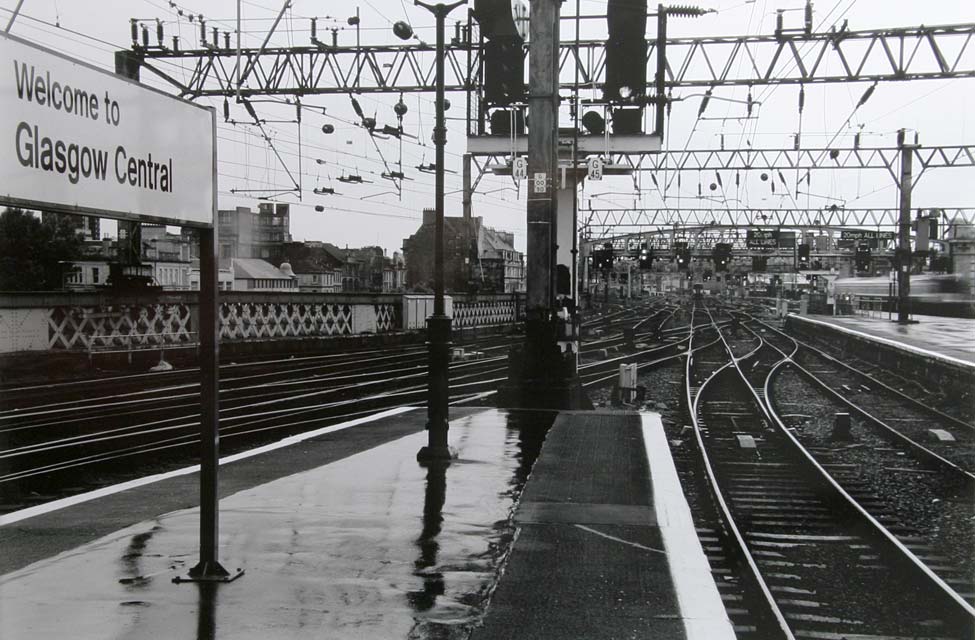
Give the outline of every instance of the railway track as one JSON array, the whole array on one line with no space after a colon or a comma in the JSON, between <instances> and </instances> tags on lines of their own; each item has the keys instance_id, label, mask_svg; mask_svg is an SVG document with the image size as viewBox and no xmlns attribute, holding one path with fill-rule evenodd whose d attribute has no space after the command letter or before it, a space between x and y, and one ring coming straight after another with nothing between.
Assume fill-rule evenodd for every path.
<instances>
[{"instance_id":1,"label":"railway track","mask_svg":"<svg viewBox=\"0 0 975 640\"><path fill-rule=\"evenodd\" d=\"M8 511L100 485L115 473L130 474L134 465L151 469L191 458L199 441L199 400L198 371L188 370L0 390L0 487L3 509ZM222 449L225 453L339 421L398 406L425 404L427 388L427 348L420 346L386 351L374 350L226 365L221 366L220 417ZM507 376L507 353L512 340L492 338L463 345L477 358L450 363L450 401L461 402L490 395ZM585 364L586 379L600 385L620 357L607 357ZM630 309L616 318L618 328L631 327L645 317L656 317L657 309ZM642 350L644 359L661 350L675 349L678 338L664 334L662 346ZM628 340L620 335L602 339L592 353L607 347L619 350Z\"/></svg>"},{"instance_id":2,"label":"railway track","mask_svg":"<svg viewBox=\"0 0 975 640\"><path fill-rule=\"evenodd\" d=\"M795 340L774 327L759 322L767 336L779 341L790 341L796 344L797 352L793 358L794 366L808 379L827 391L835 399L863 418L907 441L909 446L915 446L949 462L970 475L975 471L975 426L943 412L910 396L808 344Z\"/></svg>"},{"instance_id":3,"label":"railway track","mask_svg":"<svg viewBox=\"0 0 975 640\"><path fill-rule=\"evenodd\" d=\"M63 491L81 491L104 482L103 477L139 464L151 467L191 456L198 442L199 418L199 383L186 383L184 375L159 377L163 384L152 386L153 377L140 377L140 387L114 380L105 380L102 392L79 398L76 385L68 385L63 400L56 396L57 388L45 384L46 403L33 387L22 398L5 389L0 417L0 491L4 491L4 509L9 511L27 503L42 502ZM414 348L392 353L356 353L343 357L315 357L271 362L265 371L255 364L225 366L221 389L221 438L226 452L398 405L423 404L426 393L426 349ZM476 345L484 357L451 364L451 400L457 401L489 391L505 376L507 344L492 340Z\"/></svg>"},{"instance_id":4,"label":"railway track","mask_svg":"<svg viewBox=\"0 0 975 640\"><path fill-rule=\"evenodd\" d=\"M772 638L927 637L970 638L975 611L871 515L810 456L766 408L767 380L780 364L744 371L751 361L772 349L765 341L749 337L733 347L721 336L727 354L723 363L703 348L688 359L686 392L702 464L727 535L718 542L708 538L710 546L736 556L727 561L738 569L734 579L718 582L740 636ZM755 384L764 377L766 384Z\"/></svg>"},{"instance_id":5,"label":"railway track","mask_svg":"<svg viewBox=\"0 0 975 640\"><path fill-rule=\"evenodd\" d=\"M873 517L880 522L929 569L969 603L975 602L975 581L971 568L975 563L975 551L969 543L975 534L975 477L951 461L938 455L874 416L869 411L838 394L834 388L842 382L836 377L822 378L792 361L783 361L775 375L751 376L753 385L764 385L768 390L767 408L774 420L806 449L811 457ZM771 327L757 323L774 349L785 355L783 347L791 347L790 356L801 352L800 343ZM837 434L834 419L837 413L852 410L854 414L849 434ZM872 406L878 406L877 398L873 398Z\"/></svg>"}]
</instances>

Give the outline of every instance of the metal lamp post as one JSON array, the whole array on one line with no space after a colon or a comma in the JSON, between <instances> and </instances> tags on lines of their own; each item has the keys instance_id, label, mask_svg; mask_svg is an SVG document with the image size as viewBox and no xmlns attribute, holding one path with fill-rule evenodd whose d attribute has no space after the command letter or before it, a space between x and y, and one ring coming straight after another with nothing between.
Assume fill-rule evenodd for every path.
<instances>
[{"instance_id":1,"label":"metal lamp post","mask_svg":"<svg viewBox=\"0 0 975 640\"><path fill-rule=\"evenodd\" d=\"M452 455L448 445L448 398L449 388L448 371L451 328L451 319L445 313L444 286L444 147L446 141L444 83L444 40L445 18L456 7L467 3L463 0L449 4L428 4L415 0L415 4L429 10L436 17L436 122L433 134L436 154L435 206L436 210L434 263L435 281L434 312L427 320L429 364L428 383L428 444L417 453L417 460L422 463L450 461Z\"/></svg>"}]
</instances>

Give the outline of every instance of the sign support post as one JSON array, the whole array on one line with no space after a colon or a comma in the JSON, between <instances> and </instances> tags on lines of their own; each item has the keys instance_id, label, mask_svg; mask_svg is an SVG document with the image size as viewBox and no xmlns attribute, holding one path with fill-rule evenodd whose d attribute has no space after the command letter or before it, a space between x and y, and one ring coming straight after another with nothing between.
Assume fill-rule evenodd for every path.
<instances>
[{"instance_id":1,"label":"sign support post","mask_svg":"<svg viewBox=\"0 0 975 640\"><path fill-rule=\"evenodd\" d=\"M229 582L241 577L245 571L238 569L231 574L218 561L219 533L219 506L218 483L219 449L219 395L218 286L219 274L217 233L214 227L199 229L200 251L200 284L199 307L200 334L201 410L200 434L201 450L200 486L200 559L197 565L190 569L187 577L174 577L174 582Z\"/></svg>"}]
</instances>

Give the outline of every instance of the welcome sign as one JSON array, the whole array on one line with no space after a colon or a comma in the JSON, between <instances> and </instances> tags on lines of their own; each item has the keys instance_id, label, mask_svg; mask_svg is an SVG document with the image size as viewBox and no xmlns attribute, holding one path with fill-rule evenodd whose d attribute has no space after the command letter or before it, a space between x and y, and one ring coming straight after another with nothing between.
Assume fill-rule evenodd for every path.
<instances>
[{"instance_id":1,"label":"welcome sign","mask_svg":"<svg viewBox=\"0 0 975 640\"><path fill-rule=\"evenodd\" d=\"M215 110L190 103L11 36L0 34L0 114L0 135L4 149L0 156L0 202L32 208L68 211L149 222L212 226L215 200Z\"/></svg>"}]
</instances>

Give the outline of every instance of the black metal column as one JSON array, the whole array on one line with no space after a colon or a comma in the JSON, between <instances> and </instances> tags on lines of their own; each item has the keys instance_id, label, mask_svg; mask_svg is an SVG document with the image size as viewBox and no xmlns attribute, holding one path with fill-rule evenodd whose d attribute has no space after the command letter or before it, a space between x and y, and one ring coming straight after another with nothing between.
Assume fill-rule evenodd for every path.
<instances>
[{"instance_id":1,"label":"black metal column","mask_svg":"<svg viewBox=\"0 0 975 640\"><path fill-rule=\"evenodd\" d=\"M435 197L436 201L434 267L435 274L434 313L427 321L429 363L428 384L428 421L426 427L428 434L428 444L417 453L417 460L423 463L448 461L453 457L448 445L449 354L451 331L451 318L446 315L444 295L444 261L443 250L444 210L444 148L446 141L446 131L444 111L444 39L445 17L453 9L466 3L466 0L446 5L441 3L431 5L415 0L415 4L432 12L436 19L436 121L433 135L436 149L436 166Z\"/></svg>"},{"instance_id":2,"label":"black metal column","mask_svg":"<svg viewBox=\"0 0 975 640\"><path fill-rule=\"evenodd\" d=\"M200 402L201 430L200 511L200 561L189 573L190 577L198 579L203 577L224 578L230 574L218 562L219 528L218 513L219 415L219 343L217 339L218 304L217 300L218 276L216 229L200 229L200 275L199 315L201 395Z\"/></svg>"}]
</instances>

